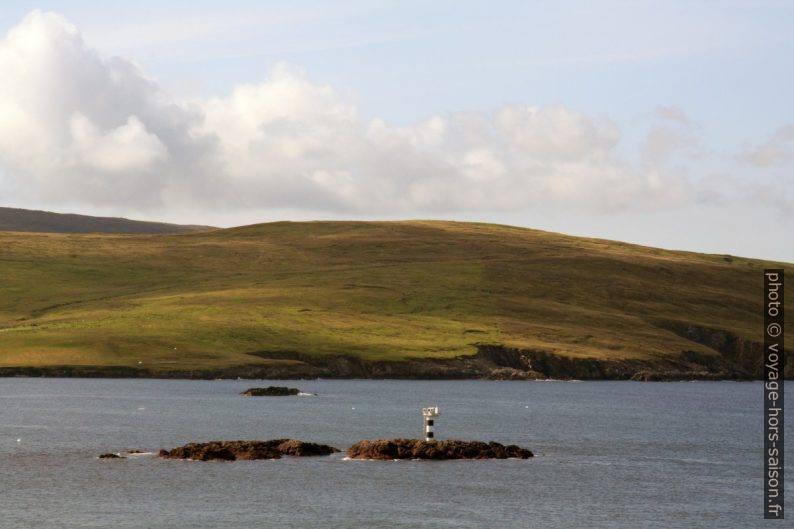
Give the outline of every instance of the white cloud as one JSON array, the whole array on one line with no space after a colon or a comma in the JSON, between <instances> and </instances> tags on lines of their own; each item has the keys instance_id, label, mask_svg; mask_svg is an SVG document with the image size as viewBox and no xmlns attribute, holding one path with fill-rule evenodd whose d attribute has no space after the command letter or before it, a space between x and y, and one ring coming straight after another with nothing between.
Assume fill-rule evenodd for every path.
<instances>
[{"instance_id":1,"label":"white cloud","mask_svg":"<svg viewBox=\"0 0 794 529\"><path fill-rule=\"evenodd\" d=\"M641 154L645 163L657 166L670 160L677 154L690 151L697 146L697 140L691 134L667 127L653 127L648 133L642 146Z\"/></svg>"},{"instance_id":2,"label":"white cloud","mask_svg":"<svg viewBox=\"0 0 794 529\"><path fill-rule=\"evenodd\" d=\"M691 124L691 120L684 110L680 107L671 105L669 106L658 106L655 112L658 117L674 122L681 125L688 126Z\"/></svg>"},{"instance_id":3,"label":"white cloud","mask_svg":"<svg viewBox=\"0 0 794 529\"><path fill-rule=\"evenodd\" d=\"M410 127L392 127L380 120L360 117L353 103L342 98L332 87L312 82L304 71L286 64L277 65L262 83L237 86L227 97L185 100L170 98L134 64L120 58L105 59L86 45L77 29L59 15L34 10L0 42L0 172L6 173L6 185L31 199L157 210L174 207L233 209L291 208L322 212L359 212L376 213L517 210L543 204L598 210L678 205L690 199L689 183L684 172L667 170L659 161L668 147L647 147L658 152L636 168L616 154L621 134L616 124L560 106L507 105L494 111L436 116Z\"/></svg>"},{"instance_id":4,"label":"white cloud","mask_svg":"<svg viewBox=\"0 0 794 529\"><path fill-rule=\"evenodd\" d=\"M73 143L73 149L76 156L75 161L79 166L110 173L125 171L143 171L167 158L167 150L158 137L148 132L139 119L133 115L129 117L126 123L106 132L100 131L94 123L82 114L76 112L70 120L69 126Z\"/></svg>"},{"instance_id":5,"label":"white cloud","mask_svg":"<svg viewBox=\"0 0 794 529\"><path fill-rule=\"evenodd\" d=\"M764 142L750 149L739 157L740 161L752 165L760 167L772 166L794 159L794 126L788 125L779 128Z\"/></svg>"},{"instance_id":6,"label":"white cloud","mask_svg":"<svg viewBox=\"0 0 794 529\"><path fill-rule=\"evenodd\" d=\"M668 106L657 106L654 113L655 121L653 125L647 133L640 149L641 158L646 166L660 168L673 163L681 163L684 158L691 159L702 158L707 150L701 140L698 127L681 107L670 105Z\"/></svg>"},{"instance_id":7,"label":"white cloud","mask_svg":"<svg viewBox=\"0 0 794 529\"><path fill-rule=\"evenodd\" d=\"M580 160L603 157L613 149L619 137L619 132L614 124L605 120L595 120L584 115L561 107L542 108L527 106L510 106L502 109L496 113L494 124L499 132L505 135L515 151L538 161L559 162Z\"/></svg>"}]
</instances>

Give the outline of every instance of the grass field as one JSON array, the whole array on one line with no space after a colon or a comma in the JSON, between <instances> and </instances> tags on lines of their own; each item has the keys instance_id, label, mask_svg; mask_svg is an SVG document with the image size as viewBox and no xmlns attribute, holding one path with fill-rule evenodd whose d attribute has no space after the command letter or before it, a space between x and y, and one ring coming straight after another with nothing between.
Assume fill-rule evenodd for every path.
<instances>
[{"instance_id":1,"label":"grass field","mask_svg":"<svg viewBox=\"0 0 794 529\"><path fill-rule=\"evenodd\" d=\"M619 359L650 359L676 355L685 350L714 355L714 351L665 330L659 322L682 322L728 331L751 341L761 341L763 267L784 267L791 278L794 266L735 257L670 251L498 225L428 221L398 222L341 222L273 223L215 231L167 235L80 235L0 232L0 366L142 366L155 370L205 369L281 361L248 354L261 351L296 352L311 355L355 355L368 360L399 360L407 357L443 358L476 353L477 343L543 350L567 356Z\"/></svg>"}]
</instances>

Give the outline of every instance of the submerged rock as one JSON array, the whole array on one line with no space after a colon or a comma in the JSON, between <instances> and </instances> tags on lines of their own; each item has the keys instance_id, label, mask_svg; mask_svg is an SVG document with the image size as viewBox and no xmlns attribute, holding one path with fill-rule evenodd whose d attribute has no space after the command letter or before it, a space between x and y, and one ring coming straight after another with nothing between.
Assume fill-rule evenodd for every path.
<instances>
[{"instance_id":1,"label":"submerged rock","mask_svg":"<svg viewBox=\"0 0 794 529\"><path fill-rule=\"evenodd\" d=\"M314 456L329 455L340 451L331 446L291 439L277 439L264 441L213 441L205 443L192 443L169 450L163 450L159 451L159 457L173 459L187 459L204 461L213 460L224 460L228 461L239 460L278 459L285 455L292 456Z\"/></svg>"},{"instance_id":2,"label":"submerged rock","mask_svg":"<svg viewBox=\"0 0 794 529\"><path fill-rule=\"evenodd\" d=\"M300 390L296 388L292 388L277 386L270 386L265 388L250 388L240 394L246 396L294 396L299 394Z\"/></svg>"},{"instance_id":3,"label":"submerged rock","mask_svg":"<svg viewBox=\"0 0 794 529\"><path fill-rule=\"evenodd\" d=\"M379 459L383 460L402 459L430 459L435 460L458 459L495 459L518 458L525 459L535 456L530 450L513 445L504 445L494 442L449 440L445 441L427 441L419 439L398 439L363 440L350 447L347 451L349 457L355 459Z\"/></svg>"},{"instance_id":4,"label":"submerged rock","mask_svg":"<svg viewBox=\"0 0 794 529\"><path fill-rule=\"evenodd\" d=\"M123 458L123 457L117 454L113 453L105 453L100 455L99 454L98 458L103 459L108 459Z\"/></svg>"}]
</instances>

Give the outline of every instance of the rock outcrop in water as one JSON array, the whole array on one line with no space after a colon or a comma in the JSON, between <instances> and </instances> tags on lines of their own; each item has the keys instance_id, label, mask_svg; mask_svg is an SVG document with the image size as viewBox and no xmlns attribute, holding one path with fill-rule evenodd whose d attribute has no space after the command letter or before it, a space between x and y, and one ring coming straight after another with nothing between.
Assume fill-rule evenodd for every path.
<instances>
[{"instance_id":1,"label":"rock outcrop in water","mask_svg":"<svg viewBox=\"0 0 794 529\"><path fill-rule=\"evenodd\" d=\"M517 458L526 459L535 456L530 450L513 445L504 445L494 442L449 440L445 441L427 441L419 439L408 439L398 438L393 439L363 440L350 447L347 451L348 456L353 459L378 459L382 460L405 459L425 459L436 460L459 459L496 459Z\"/></svg>"},{"instance_id":2,"label":"rock outcrop in water","mask_svg":"<svg viewBox=\"0 0 794 529\"><path fill-rule=\"evenodd\" d=\"M296 388L292 388L277 386L269 386L265 388L250 388L240 394L246 396L294 396L299 394L300 390Z\"/></svg>"},{"instance_id":3,"label":"rock outcrop in water","mask_svg":"<svg viewBox=\"0 0 794 529\"><path fill-rule=\"evenodd\" d=\"M163 450L159 451L159 457L170 459L185 459L205 461L214 460L232 461L237 460L278 459L284 456L321 456L339 452L337 448L326 445L291 439L277 439L264 441L214 441L203 443L191 443L169 450Z\"/></svg>"},{"instance_id":4,"label":"rock outcrop in water","mask_svg":"<svg viewBox=\"0 0 794 529\"><path fill-rule=\"evenodd\" d=\"M116 453L108 452L110 453L104 453L97 456L100 459L123 459L140 455L147 455L152 453L150 452L145 452L138 450L127 450Z\"/></svg>"}]
</instances>

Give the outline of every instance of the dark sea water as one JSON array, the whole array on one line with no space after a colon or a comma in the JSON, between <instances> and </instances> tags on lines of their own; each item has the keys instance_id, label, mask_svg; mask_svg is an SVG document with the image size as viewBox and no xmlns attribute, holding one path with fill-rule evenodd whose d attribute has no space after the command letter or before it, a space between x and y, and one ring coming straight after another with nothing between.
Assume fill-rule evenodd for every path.
<instances>
[{"instance_id":1,"label":"dark sea water","mask_svg":"<svg viewBox=\"0 0 794 529\"><path fill-rule=\"evenodd\" d=\"M46 379L0 379L0 527L5 528L574 528L754 528L766 526L762 517L762 387L760 383L707 382L687 383L426 381L295 381L279 383L319 394L315 397L245 398L237 394L248 387L279 382ZM155 451L195 441L294 437L344 448L363 438L421 436L421 406L440 405L442 414L435 423L438 438L490 440L530 447L536 454L535 459L437 462L407 461L385 462L344 460L344 456L221 463L165 460L147 456L121 460L97 460L98 453L131 449Z\"/></svg>"}]
</instances>

